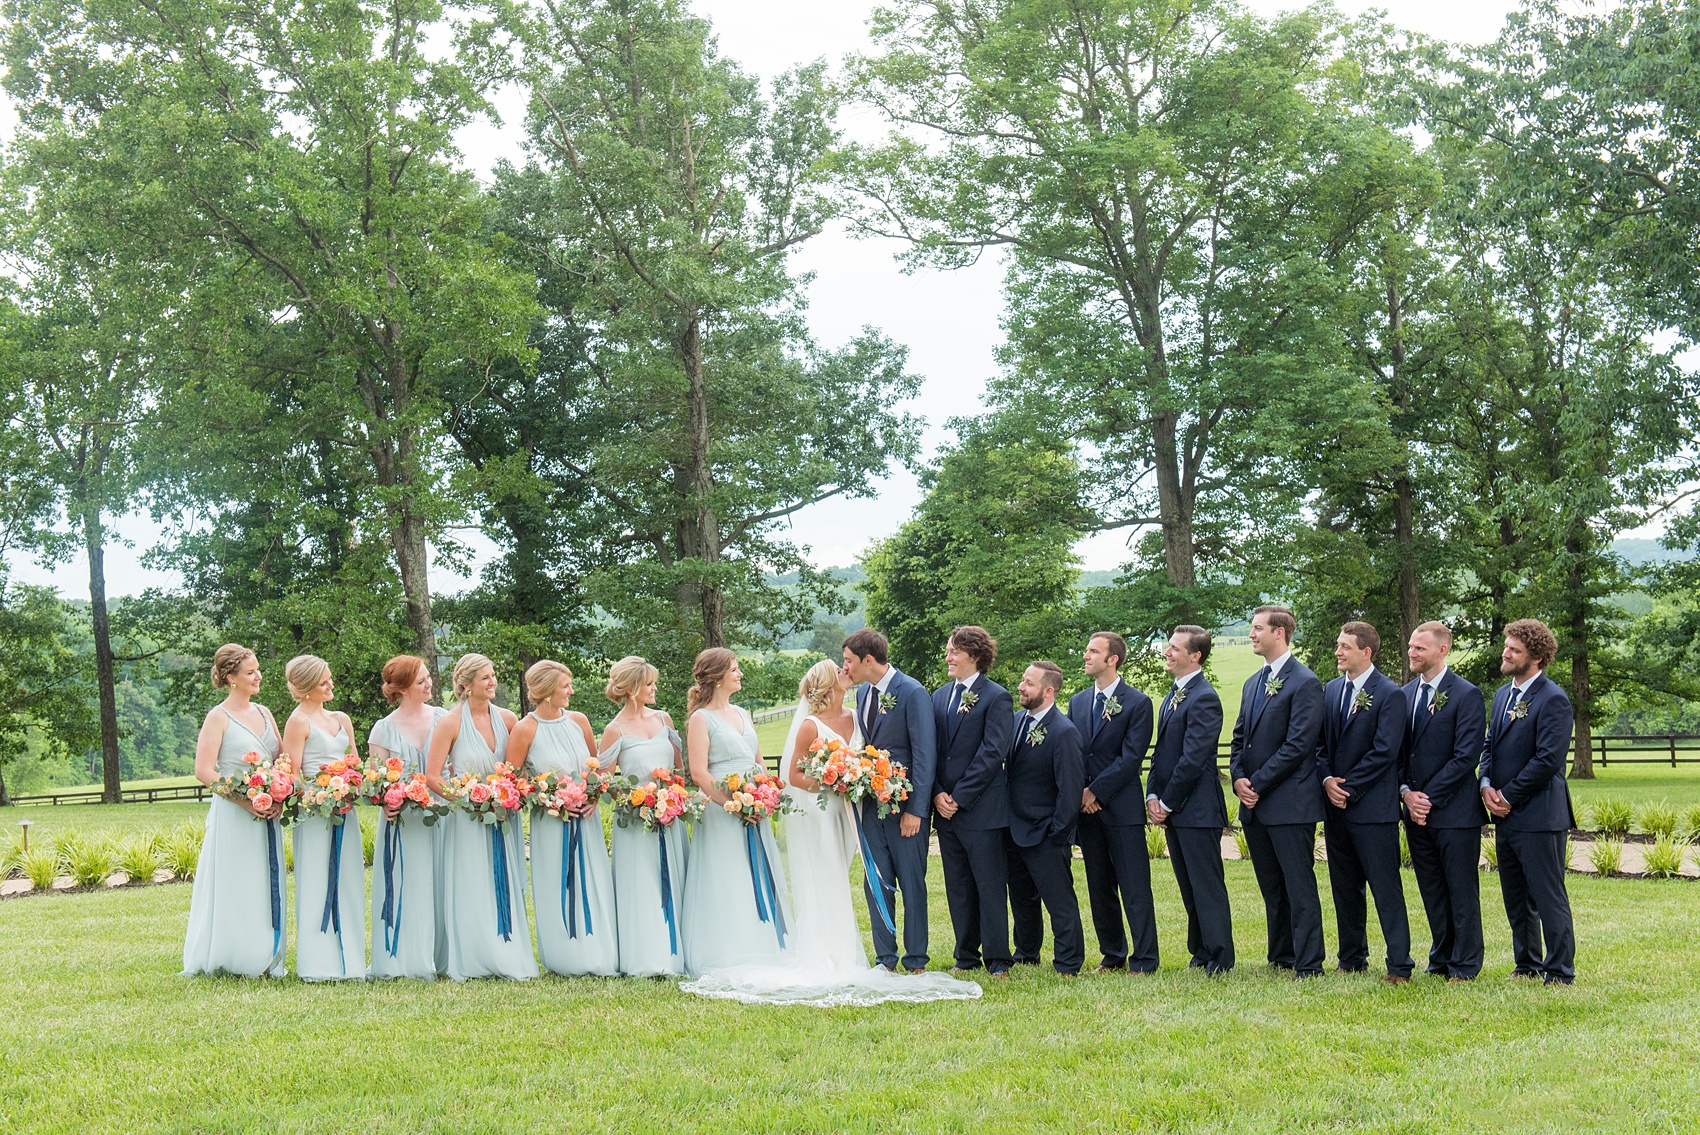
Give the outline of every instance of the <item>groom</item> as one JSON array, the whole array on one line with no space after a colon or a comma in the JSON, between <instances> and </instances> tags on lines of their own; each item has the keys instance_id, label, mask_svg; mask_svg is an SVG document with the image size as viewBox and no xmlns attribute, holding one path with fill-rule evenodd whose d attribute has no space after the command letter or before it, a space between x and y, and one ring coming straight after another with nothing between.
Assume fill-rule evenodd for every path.
<instances>
[{"instance_id":1,"label":"groom","mask_svg":"<svg viewBox=\"0 0 1700 1135\"><path fill-rule=\"evenodd\" d=\"M888 665L888 643L886 637L870 628L852 633L843 643L843 666L853 681L862 683L857 690L856 714L865 743L889 752L892 762L905 766L913 788L903 811L878 819L874 800L863 801L860 821L879 877L886 886L892 914L896 920L894 885L902 894L903 967L911 973L923 972L928 962L928 938L926 872L928 851L926 825L933 788L936 750L934 715L930 695L920 683ZM896 937L879 913L879 900L864 881L878 964L893 971L899 962Z\"/></svg>"}]
</instances>

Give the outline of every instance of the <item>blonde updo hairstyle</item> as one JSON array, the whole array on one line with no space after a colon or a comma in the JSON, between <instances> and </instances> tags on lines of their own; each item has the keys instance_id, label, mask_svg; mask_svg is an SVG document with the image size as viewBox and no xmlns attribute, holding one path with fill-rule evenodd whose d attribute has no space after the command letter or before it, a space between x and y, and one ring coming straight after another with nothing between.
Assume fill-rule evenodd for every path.
<instances>
[{"instance_id":1,"label":"blonde updo hairstyle","mask_svg":"<svg viewBox=\"0 0 1700 1135\"><path fill-rule=\"evenodd\" d=\"M471 685L482 669L488 666L494 669L492 661L482 654L469 653L462 656L457 662L452 672L452 684L455 700L459 701L464 700Z\"/></svg>"},{"instance_id":2,"label":"blonde updo hairstyle","mask_svg":"<svg viewBox=\"0 0 1700 1135\"><path fill-rule=\"evenodd\" d=\"M693 685L687 693L687 710L693 713L713 699L719 686L724 683L737 661L736 653L727 648L707 648L698 655L693 665Z\"/></svg>"},{"instance_id":3,"label":"blonde updo hairstyle","mask_svg":"<svg viewBox=\"0 0 1700 1135\"><path fill-rule=\"evenodd\" d=\"M525 672L524 679L528 695L534 704L542 704L555 694L567 680L572 678L571 669L557 661L545 659L532 664Z\"/></svg>"},{"instance_id":4,"label":"blonde updo hairstyle","mask_svg":"<svg viewBox=\"0 0 1700 1135\"><path fill-rule=\"evenodd\" d=\"M226 688L248 660L253 658L257 663L257 657L251 649L237 644L225 644L218 648L214 655L211 671L211 680L216 688Z\"/></svg>"},{"instance_id":5,"label":"blonde updo hairstyle","mask_svg":"<svg viewBox=\"0 0 1700 1135\"><path fill-rule=\"evenodd\" d=\"M812 666L799 682L799 695L812 715L842 705L842 694L838 686L838 665L830 660L823 659Z\"/></svg>"},{"instance_id":6,"label":"blonde updo hairstyle","mask_svg":"<svg viewBox=\"0 0 1700 1135\"><path fill-rule=\"evenodd\" d=\"M605 697L617 703L623 703L640 693L643 687L658 680L658 669L639 656L626 656L618 661L611 667L605 689Z\"/></svg>"},{"instance_id":7,"label":"blonde updo hairstyle","mask_svg":"<svg viewBox=\"0 0 1700 1135\"><path fill-rule=\"evenodd\" d=\"M329 663L317 656L305 654L291 659L286 665L285 678L291 697L298 703L310 697L330 672Z\"/></svg>"}]
</instances>

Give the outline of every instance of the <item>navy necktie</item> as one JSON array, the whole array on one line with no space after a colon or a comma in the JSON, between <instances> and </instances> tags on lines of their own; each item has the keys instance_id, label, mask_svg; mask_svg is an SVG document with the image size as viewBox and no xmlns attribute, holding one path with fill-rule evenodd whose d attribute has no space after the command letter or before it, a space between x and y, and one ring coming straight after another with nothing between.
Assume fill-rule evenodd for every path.
<instances>
[{"instance_id":1,"label":"navy necktie","mask_svg":"<svg viewBox=\"0 0 1700 1135\"><path fill-rule=\"evenodd\" d=\"M1095 695L1093 707L1092 719L1089 726L1089 736L1094 737L1103 718L1103 713L1107 694L1102 690L1098 690Z\"/></svg>"},{"instance_id":2,"label":"navy necktie","mask_svg":"<svg viewBox=\"0 0 1700 1135\"><path fill-rule=\"evenodd\" d=\"M1413 729L1422 719L1423 713L1429 705L1432 686L1426 681L1420 685L1419 696L1412 721Z\"/></svg>"},{"instance_id":3,"label":"navy necktie","mask_svg":"<svg viewBox=\"0 0 1700 1135\"><path fill-rule=\"evenodd\" d=\"M953 684L952 694L949 700L949 706L948 713L953 721L955 715L958 711L963 690L963 686L960 681Z\"/></svg>"},{"instance_id":4,"label":"navy necktie","mask_svg":"<svg viewBox=\"0 0 1700 1135\"><path fill-rule=\"evenodd\" d=\"M1019 752L1022 746L1026 743L1033 726L1034 720L1030 714L1023 721L1016 740L1016 751Z\"/></svg>"},{"instance_id":5,"label":"navy necktie","mask_svg":"<svg viewBox=\"0 0 1700 1135\"><path fill-rule=\"evenodd\" d=\"M1344 687L1340 716L1342 731L1346 726L1350 719L1355 686L1351 679L1347 679Z\"/></svg>"},{"instance_id":6,"label":"navy necktie","mask_svg":"<svg viewBox=\"0 0 1700 1135\"><path fill-rule=\"evenodd\" d=\"M882 695L878 687L870 684L867 704L866 719L864 726L864 740L871 742L871 736L873 729L873 725L878 713L879 701Z\"/></svg>"},{"instance_id":7,"label":"navy necktie","mask_svg":"<svg viewBox=\"0 0 1700 1135\"><path fill-rule=\"evenodd\" d=\"M1259 670L1256 677L1252 693L1251 714L1252 720L1255 721L1267 696L1267 685L1270 675L1270 667L1266 665Z\"/></svg>"},{"instance_id":8,"label":"navy necktie","mask_svg":"<svg viewBox=\"0 0 1700 1135\"><path fill-rule=\"evenodd\" d=\"M1181 689L1179 681L1173 683L1164 704L1164 710L1165 714L1172 712L1176 693Z\"/></svg>"}]
</instances>

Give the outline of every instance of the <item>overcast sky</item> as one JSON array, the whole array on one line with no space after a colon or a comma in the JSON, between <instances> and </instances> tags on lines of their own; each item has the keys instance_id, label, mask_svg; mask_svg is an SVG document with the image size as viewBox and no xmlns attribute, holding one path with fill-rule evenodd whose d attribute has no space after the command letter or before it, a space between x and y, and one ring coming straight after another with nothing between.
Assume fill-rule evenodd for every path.
<instances>
[{"instance_id":1,"label":"overcast sky","mask_svg":"<svg viewBox=\"0 0 1700 1135\"><path fill-rule=\"evenodd\" d=\"M917 411L931 422L923 439L929 452L945 438L942 421L980 406L980 390L994 370L993 350L999 340L1000 266L991 256L969 270L904 274L897 269L890 242L852 240L840 232L829 232L807 244L795 259L795 268L816 274L809 292L811 328L819 341L832 347L843 343L865 325L877 327L909 348L909 368L926 379ZM697 0L696 8L713 20L721 51L764 77L821 57L834 62L866 45L865 19L875 5L864 0L805 5L792 0ZM899 471L879 483L874 498L823 503L798 513L792 520L794 538L811 549L809 558L819 566L848 565L871 540L891 533L908 515L920 497L913 476ZM1396 0L1376 5L1340 0L1342 9L1354 13L1379 7L1397 24L1457 43L1492 40L1512 5L1505 0ZM139 561L154 536L151 524L141 517L127 517L114 526L132 546L110 548L106 558L109 595L133 594L148 586L176 584L174 576L144 569ZM503 129L471 128L460 139L468 159L480 173L487 173L499 158L519 159L520 100L502 98ZM55 583L66 596L87 598L86 570L80 559L53 569L30 563L16 565L15 580ZM1125 557L1126 533L1107 533L1082 542L1078 550L1087 569L1114 569ZM433 571L433 589L439 593L463 590L468 583L441 569ZM852 134L863 137L878 130L878 123L851 115L843 123ZM1265 0L1247 0L1253 8L1270 14L1296 5Z\"/></svg>"}]
</instances>

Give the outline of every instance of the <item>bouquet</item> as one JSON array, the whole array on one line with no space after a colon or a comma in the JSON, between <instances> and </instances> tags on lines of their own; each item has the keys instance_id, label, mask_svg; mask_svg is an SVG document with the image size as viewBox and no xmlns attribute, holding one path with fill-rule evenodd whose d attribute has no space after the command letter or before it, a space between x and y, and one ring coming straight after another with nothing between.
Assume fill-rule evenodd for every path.
<instances>
[{"instance_id":1,"label":"bouquet","mask_svg":"<svg viewBox=\"0 0 1700 1135\"><path fill-rule=\"evenodd\" d=\"M585 771L581 774L541 773L533 779L534 794L529 801L535 815L541 813L559 819L566 820L578 817L597 805L603 796L620 788L620 781L614 774L602 772L598 758L586 758Z\"/></svg>"},{"instance_id":2,"label":"bouquet","mask_svg":"<svg viewBox=\"0 0 1700 1135\"><path fill-rule=\"evenodd\" d=\"M304 784L300 795L299 816L326 816L335 824L341 824L346 813L359 801L365 778L361 762L355 755L346 755L321 765L313 777Z\"/></svg>"},{"instance_id":3,"label":"bouquet","mask_svg":"<svg viewBox=\"0 0 1700 1135\"><path fill-rule=\"evenodd\" d=\"M422 823L429 827L450 811L449 805L433 802L423 773L405 773L405 762L399 757L391 756L381 761L371 758L364 767L358 791L360 803L380 807L396 807L398 821L414 810L423 813Z\"/></svg>"},{"instance_id":4,"label":"bouquet","mask_svg":"<svg viewBox=\"0 0 1700 1135\"><path fill-rule=\"evenodd\" d=\"M233 801L246 800L256 812L265 812L280 802L284 804L286 814L291 813L294 805L295 780L288 759L281 756L269 761L257 751L250 751L243 756L243 770L231 776L219 778L211 787L214 792Z\"/></svg>"},{"instance_id":5,"label":"bouquet","mask_svg":"<svg viewBox=\"0 0 1700 1135\"><path fill-rule=\"evenodd\" d=\"M635 775L624 778L613 797L616 822L623 828L639 822L646 830L655 831L670 826L683 817L694 821L700 816L706 803L706 798L700 791L689 787L683 776L673 770L655 768L647 780L640 781Z\"/></svg>"},{"instance_id":6,"label":"bouquet","mask_svg":"<svg viewBox=\"0 0 1700 1135\"><path fill-rule=\"evenodd\" d=\"M805 774L820 781L819 805L826 809L829 793L842 797L853 805L871 796L876 802L877 814L881 819L897 811L910 796L913 786L903 765L891 761L889 753L869 745L858 751L835 739L824 742L817 738L803 764Z\"/></svg>"},{"instance_id":7,"label":"bouquet","mask_svg":"<svg viewBox=\"0 0 1700 1135\"><path fill-rule=\"evenodd\" d=\"M783 794L778 778L763 771L753 770L745 774L734 773L716 782L716 786L726 792L729 798L722 808L752 827L772 817L798 810L790 798Z\"/></svg>"},{"instance_id":8,"label":"bouquet","mask_svg":"<svg viewBox=\"0 0 1700 1135\"><path fill-rule=\"evenodd\" d=\"M484 824L498 824L515 815L536 791L534 782L519 774L507 763L497 763L494 772L482 776L471 773L456 775L445 783L445 796L453 807L461 810Z\"/></svg>"}]
</instances>

